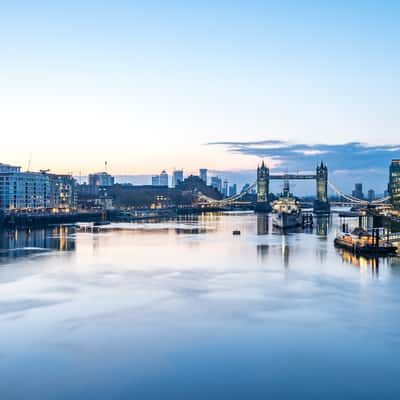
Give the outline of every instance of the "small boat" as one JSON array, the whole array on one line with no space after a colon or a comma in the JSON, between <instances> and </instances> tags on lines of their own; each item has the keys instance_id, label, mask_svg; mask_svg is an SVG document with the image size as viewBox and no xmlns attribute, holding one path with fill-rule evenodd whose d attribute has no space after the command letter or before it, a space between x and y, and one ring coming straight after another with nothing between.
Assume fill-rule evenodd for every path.
<instances>
[{"instance_id":1,"label":"small boat","mask_svg":"<svg viewBox=\"0 0 400 400\"><path fill-rule=\"evenodd\" d=\"M395 254L398 248L394 246L388 241L382 240L379 234L379 229L373 229L372 234L360 228L357 228L350 233L340 233L334 240L335 246L346 249L357 255L368 255L372 256L379 255L388 255Z\"/></svg>"},{"instance_id":2,"label":"small boat","mask_svg":"<svg viewBox=\"0 0 400 400\"><path fill-rule=\"evenodd\" d=\"M78 229L82 229L84 230L93 228L94 225L93 222L79 222L75 224L75 227Z\"/></svg>"},{"instance_id":3,"label":"small boat","mask_svg":"<svg viewBox=\"0 0 400 400\"><path fill-rule=\"evenodd\" d=\"M302 225L303 221L300 203L299 199L298 199L291 194L289 188L289 181L285 180L283 192L279 199L274 202L272 206L272 221L273 225L277 227L282 229L298 227Z\"/></svg>"},{"instance_id":4,"label":"small boat","mask_svg":"<svg viewBox=\"0 0 400 400\"><path fill-rule=\"evenodd\" d=\"M235 235L240 235L241 233L241 231L239 230L233 230L232 234Z\"/></svg>"}]
</instances>

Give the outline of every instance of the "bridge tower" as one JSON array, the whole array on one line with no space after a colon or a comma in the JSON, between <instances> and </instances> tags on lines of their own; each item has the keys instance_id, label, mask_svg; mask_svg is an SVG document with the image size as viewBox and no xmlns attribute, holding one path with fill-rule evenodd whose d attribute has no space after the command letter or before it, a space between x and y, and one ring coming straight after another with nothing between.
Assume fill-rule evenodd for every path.
<instances>
[{"instance_id":1,"label":"bridge tower","mask_svg":"<svg viewBox=\"0 0 400 400\"><path fill-rule=\"evenodd\" d=\"M271 207L269 203L269 168L265 166L264 160L261 165L257 169L257 201L256 210L262 212L267 212L271 210Z\"/></svg>"},{"instance_id":2,"label":"bridge tower","mask_svg":"<svg viewBox=\"0 0 400 400\"><path fill-rule=\"evenodd\" d=\"M321 165L317 165L316 172L316 199L314 202L314 213L330 213L330 204L328 199L328 195L327 191L328 187L328 170L326 165L321 161Z\"/></svg>"}]
</instances>

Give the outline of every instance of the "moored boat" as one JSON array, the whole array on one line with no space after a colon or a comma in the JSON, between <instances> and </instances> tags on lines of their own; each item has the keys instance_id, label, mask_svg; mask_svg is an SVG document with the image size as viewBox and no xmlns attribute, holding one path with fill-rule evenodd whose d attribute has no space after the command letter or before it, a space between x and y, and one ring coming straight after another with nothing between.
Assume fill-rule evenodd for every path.
<instances>
[{"instance_id":1,"label":"moored boat","mask_svg":"<svg viewBox=\"0 0 400 400\"><path fill-rule=\"evenodd\" d=\"M340 233L334 240L335 246L343 248L352 252L358 255L386 255L395 254L397 250L397 247L393 246L391 242L381 239L378 229L374 229L371 233L359 228L350 233Z\"/></svg>"},{"instance_id":2,"label":"moored boat","mask_svg":"<svg viewBox=\"0 0 400 400\"><path fill-rule=\"evenodd\" d=\"M273 225L282 229L291 228L297 227L302 225L302 214L300 205L300 201L290 193L289 186L289 182L285 180L283 192L279 199L274 202L272 206L272 221Z\"/></svg>"}]
</instances>

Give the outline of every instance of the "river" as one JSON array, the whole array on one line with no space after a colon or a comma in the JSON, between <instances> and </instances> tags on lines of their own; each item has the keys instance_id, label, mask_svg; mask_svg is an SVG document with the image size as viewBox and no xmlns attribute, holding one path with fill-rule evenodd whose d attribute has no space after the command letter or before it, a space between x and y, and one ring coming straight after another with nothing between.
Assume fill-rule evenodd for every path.
<instances>
[{"instance_id":1,"label":"river","mask_svg":"<svg viewBox=\"0 0 400 400\"><path fill-rule=\"evenodd\" d=\"M400 399L400 257L376 259L357 258L333 247L333 238L340 225L336 215L317 220L313 229L282 234L272 229L267 216L242 213L238 214L213 214L157 223L113 224L104 227L100 232L76 231L74 227L57 227L39 230L2 231L0 237L0 399L9 399L353 399ZM232 230L240 230L240 235L232 235Z\"/></svg>"}]
</instances>

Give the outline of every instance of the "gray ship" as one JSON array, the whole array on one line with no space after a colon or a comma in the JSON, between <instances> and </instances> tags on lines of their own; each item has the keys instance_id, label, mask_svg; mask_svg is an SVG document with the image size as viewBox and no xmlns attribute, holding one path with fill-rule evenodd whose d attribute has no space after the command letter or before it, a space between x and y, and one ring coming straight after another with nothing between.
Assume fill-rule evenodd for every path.
<instances>
[{"instance_id":1,"label":"gray ship","mask_svg":"<svg viewBox=\"0 0 400 400\"><path fill-rule=\"evenodd\" d=\"M289 181L285 180L283 192L279 198L279 199L274 202L272 206L272 221L273 225L277 227L282 229L291 228L297 227L302 225L302 214L300 205L300 201L296 198L290 193L289 185Z\"/></svg>"}]
</instances>

